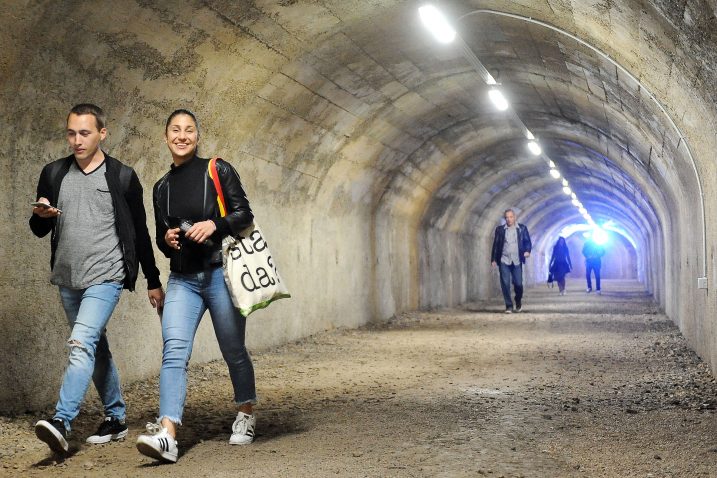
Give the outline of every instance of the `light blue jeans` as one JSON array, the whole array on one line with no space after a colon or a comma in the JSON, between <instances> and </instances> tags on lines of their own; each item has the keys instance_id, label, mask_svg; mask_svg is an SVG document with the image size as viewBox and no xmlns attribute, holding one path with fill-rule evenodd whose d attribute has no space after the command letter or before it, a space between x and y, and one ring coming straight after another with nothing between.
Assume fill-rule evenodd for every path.
<instances>
[{"instance_id":1,"label":"light blue jeans","mask_svg":"<svg viewBox=\"0 0 717 478\"><path fill-rule=\"evenodd\" d=\"M59 288L61 300L69 323L72 329L67 343L70 350L68 364L66 368L54 417L63 420L69 432L71 423L78 414L82 402L92 379L104 406L105 415L121 420L125 420L126 406L122 398L119 375L111 355L105 329L119 299L123 286L115 282L107 282L83 289Z\"/></svg>"},{"instance_id":2,"label":"light blue jeans","mask_svg":"<svg viewBox=\"0 0 717 478\"><path fill-rule=\"evenodd\" d=\"M246 319L233 304L223 276L223 270L221 266L192 274L184 274L172 272L169 277L162 318L163 350L162 368L160 374L160 419L166 418L180 425L186 398L187 378L187 368L191 355L195 334L204 313L209 310L215 333L223 357L227 364L234 391L234 400L239 405L256 402L255 381L252 361L245 347L245 331Z\"/></svg>"}]
</instances>

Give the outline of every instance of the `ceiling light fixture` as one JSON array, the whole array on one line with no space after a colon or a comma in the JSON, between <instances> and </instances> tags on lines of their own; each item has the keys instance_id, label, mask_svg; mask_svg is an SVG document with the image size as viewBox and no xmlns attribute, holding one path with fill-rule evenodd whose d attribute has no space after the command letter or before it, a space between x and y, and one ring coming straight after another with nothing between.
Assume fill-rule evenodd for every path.
<instances>
[{"instance_id":1,"label":"ceiling light fixture","mask_svg":"<svg viewBox=\"0 0 717 478\"><path fill-rule=\"evenodd\" d=\"M541 155L542 151L542 150L538 143L534 141L530 141L527 145L530 151L533 155L537 156Z\"/></svg>"},{"instance_id":2,"label":"ceiling light fixture","mask_svg":"<svg viewBox=\"0 0 717 478\"><path fill-rule=\"evenodd\" d=\"M499 111L504 111L508 109L509 105L508 101L499 89L493 88L489 90L489 97L495 106Z\"/></svg>"},{"instance_id":3,"label":"ceiling light fixture","mask_svg":"<svg viewBox=\"0 0 717 478\"><path fill-rule=\"evenodd\" d=\"M435 7L431 5L426 5L419 8L419 15L424 25L435 38L438 42L446 44L451 43L456 37L456 32L442 13Z\"/></svg>"}]
</instances>

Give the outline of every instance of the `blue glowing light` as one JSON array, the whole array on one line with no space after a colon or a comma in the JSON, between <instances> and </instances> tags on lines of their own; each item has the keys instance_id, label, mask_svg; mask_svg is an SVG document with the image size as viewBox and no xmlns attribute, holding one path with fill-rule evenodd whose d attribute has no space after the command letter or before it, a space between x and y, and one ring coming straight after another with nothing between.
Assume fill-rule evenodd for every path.
<instances>
[{"instance_id":1,"label":"blue glowing light","mask_svg":"<svg viewBox=\"0 0 717 478\"><path fill-rule=\"evenodd\" d=\"M601 228L597 226L595 226L592 233L592 239L595 243L599 245L603 245L607 243L609 238L607 233Z\"/></svg>"}]
</instances>

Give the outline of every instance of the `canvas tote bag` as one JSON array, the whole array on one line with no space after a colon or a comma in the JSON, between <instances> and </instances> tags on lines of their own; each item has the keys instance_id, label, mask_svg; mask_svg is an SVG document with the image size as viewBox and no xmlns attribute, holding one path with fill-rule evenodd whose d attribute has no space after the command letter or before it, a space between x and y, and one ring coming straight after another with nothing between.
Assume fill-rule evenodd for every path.
<instances>
[{"instance_id":1,"label":"canvas tote bag","mask_svg":"<svg viewBox=\"0 0 717 478\"><path fill-rule=\"evenodd\" d=\"M291 297L278 272L273 258L259 226L255 222L236 237L228 236L222 240L223 269L225 279L233 303L245 317L255 311L266 307L275 300ZM209 163L208 172L217 192L217 199L221 216L226 216L226 205L216 167L216 158L212 158Z\"/></svg>"}]
</instances>

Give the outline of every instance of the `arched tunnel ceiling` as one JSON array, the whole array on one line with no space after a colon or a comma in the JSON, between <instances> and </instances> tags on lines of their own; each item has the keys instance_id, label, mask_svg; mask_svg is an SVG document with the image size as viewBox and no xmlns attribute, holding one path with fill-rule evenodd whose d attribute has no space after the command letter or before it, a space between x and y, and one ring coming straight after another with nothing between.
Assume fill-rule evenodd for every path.
<instances>
[{"instance_id":1,"label":"arched tunnel ceiling","mask_svg":"<svg viewBox=\"0 0 717 478\"><path fill-rule=\"evenodd\" d=\"M599 209L598 220L629 218L635 213L619 214L626 204L636 205L646 218L640 226L657 223L664 217L667 204L696 182L688 158L680 148L684 146L662 113L630 78L622 77L614 65L570 39L539 27L528 26L514 19L492 19L461 27L468 43L508 91L513 107L531 130L538 135L545 150L561 169L589 210ZM460 52L453 51L454 58L445 48L436 55L444 55L444 71L455 70L454 77L440 77L439 84L453 83L434 96L430 94L434 86L421 85L417 90L421 99L436 106L433 118L421 113L421 124L431 125L434 121L452 124L470 119L472 128L477 128L475 116L493 119L482 126L498 137L511 126L498 119L484 99L485 91L477 74L460 70L456 65L460 62ZM483 145L475 147L454 163L454 171L438 190L435 200L446 203L446 190L453 190L454 211L471 206L464 203L470 192L455 181L474 184L478 181L470 172L477 162L487 162L487 168L480 169L479 174L495 177L495 185L525 181L530 172L517 177L504 161L490 161L493 155L507 157L513 154L522 154L526 161L532 161L521 142L517 140L514 151L486 151ZM409 164L404 163L398 183L403 183L415 173L433 176L416 155L411 155ZM452 138L434 125L441 139L431 138L433 144L443 140L458 151L463 143L470 145L470 130L465 137ZM433 215L437 210L444 214L450 207L427 207L426 221L437 224ZM412 187L405 185L390 189L397 194ZM597 138L608 147L591 149ZM547 168L541 167L534 174L545 174ZM625 224L631 229L639 229L637 224ZM424 186L419 177L414 185ZM488 202L484 200L476 203L482 207ZM475 223L466 224L466 229L474 227ZM532 201L545 202L534 196ZM482 34L470 36L476 30ZM495 194L502 194L499 186Z\"/></svg>"},{"instance_id":2,"label":"arched tunnel ceiling","mask_svg":"<svg viewBox=\"0 0 717 478\"><path fill-rule=\"evenodd\" d=\"M488 178L494 196L504 195L507 184L527 187L529 177L546 174L545 162L529 157L521 141L513 141L511 149L493 150L519 138L518 130L487 102L485 85L456 48L436 45L416 20L415 6L402 5L383 18L372 18L373 35L367 34L365 22L342 30L288 66L261 91L260 97L273 106L311 119L313 127L327 134L306 145L305 154L291 158L290 167L308 174L295 182L319 178L321 186L313 192L333 210L340 210L347 190L357 200L421 218L426 224L448 225L455 230L471 230L479 221L492 220L471 211L495 200L486 191L478 195L470 187ZM557 33L513 19L473 16L463 19L459 27L470 47L504 86L517 113L540 139L546 153L556 162L596 220L616 219L634 233L659 230L676 198L699 201L685 147L662 113L640 87L598 54ZM546 190L523 191L532 203L555 208L558 198L550 193L555 184L541 183ZM504 157L522 156L533 168L511 169ZM317 169L323 162L315 160L329 153L335 158L328 172ZM321 99L303 102L316 92Z\"/></svg>"},{"instance_id":3,"label":"arched tunnel ceiling","mask_svg":"<svg viewBox=\"0 0 717 478\"><path fill-rule=\"evenodd\" d=\"M410 177L411 173L396 170L416 168L421 178L417 178L411 188L436 188L427 183L438 181L442 172L457 166L451 163L460 154L473 153L467 150L465 138L438 137L456 123L481 121L475 116L485 116L492 113L485 100L478 97L481 90L480 81L475 73L467 69L465 62L456 52L434 52L423 37L423 57L411 59L422 71L404 71L404 77L397 77L404 59L400 56L406 52L398 48L393 57L388 58L384 51L369 51L365 44L361 52L376 62L371 64L374 82L385 80L379 91L375 84L353 84L354 90L359 86L364 88L363 100L376 102L355 113L363 115L363 121L354 129L343 132L347 138L366 136L378 142L380 147L368 151L366 163L382 174L373 190L382 193L391 179L391 174ZM596 97L593 92L573 86L570 71L565 70L569 78L546 80L552 73L544 69L540 86L529 85L530 91L523 95L515 94L519 83L511 84L517 110L525 109L528 114L525 120L533 123L532 129L548 138L549 125L558 121L572 125L571 130L579 129L576 124L591 125L591 129L612 139L615 151L632 150L638 155L641 145L647 145L644 163L651 164L654 150L662 150L668 141L651 132L650 138L630 136L616 125L640 125L641 118L653 118L652 125L663 121L655 114L645 114L643 102L637 101L633 111L617 94L615 103L623 116L630 116L629 121L617 117L611 130L607 119L610 102ZM432 166L437 172L405 160L428 141L440 146L450 158L442 158ZM482 134L492 136L499 135L507 124L468 124L468 129L492 128ZM337 50L346 46L333 42L318 49L324 57L341 56ZM341 75L346 72L338 67L334 73L325 69L321 72L339 84L347 82ZM536 91L542 92L540 109L521 99L534 97ZM559 98L554 92L565 88L571 90ZM658 171L669 172L666 166L659 168L660 160L654 160ZM292 102L284 97L271 99L284 104ZM353 63L352 71L359 71L364 65ZM412 90L405 87L412 81L407 75L414 75ZM396 94L389 102L383 94ZM658 131L663 137L667 126L663 126ZM353 153L351 141L346 139L347 147ZM647 170L649 178L655 171ZM542 113L542 119L535 116ZM540 71L531 74L540 75Z\"/></svg>"},{"instance_id":4,"label":"arched tunnel ceiling","mask_svg":"<svg viewBox=\"0 0 717 478\"><path fill-rule=\"evenodd\" d=\"M451 178L466 178L476 161L484 161L494 140L519 137L517 130L487 103L484 84L457 50L435 45L416 22L406 21L403 29L396 30L387 46L357 33L365 43L358 46L344 37L354 38L355 32L342 32L338 41L332 38L298 63L320 68L322 78L302 76L302 82L312 78L312 87L337 101L338 93L326 81L348 88L365 103L358 107L345 105L354 117L331 127L336 134L343 134L337 159L361 162L367 169L357 175L341 175L342 169L334 164L336 182L324 182L323 189L351 182L366 185L362 194L366 203L387 202L398 211L441 210L429 204L434 200L446 201L445 195L435 193L452 187ZM627 202L636 203L652 223L664 220L665 204L673 202L676 192L694 183L679 141L661 113L629 78L622 78L612 64L573 41L511 19L491 19L492 30L501 29L493 38L480 29L485 21L470 19L479 25L468 29L467 40L491 71L495 71L509 91L514 106L531 130L538 134L547 153L559 165L589 210L594 208L588 197L619 210ZM265 97L289 110L298 99L285 96L281 87ZM498 160L492 169L481 173L496 178L495 185L506 182L500 175L509 173ZM465 203L465 188L455 188L453 212L471 206ZM540 162L528 156L520 142L515 142L515 151L503 154L522 154L535 164L535 174L545 174ZM378 31L387 31L397 20L391 16L384 21L375 20ZM319 119L337 119L328 106L316 109ZM604 191L603 196L581 194L585 188ZM323 64L315 59L340 58L343 63ZM300 74L298 66L285 69L285 76ZM471 39L471 32L481 30L483 34ZM321 144L309 150L320 155ZM308 170L307 165L296 164L297 169ZM597 220L617 217L613 214Z\"/></svg>"},{"instance_id":5,"label":"arched tunnel ceiling","mask_svg":"<svg viewBox=\"0 0 717 478\"><path fill-rule=\"evenodd\" d=\"M89 22L76 25L77 35L91 36L116 64L112 70L96 72L103 79L122 73L126 84L152 81L156 100L142 105L144 110L167 110L174 68L188 68L186 95L207 110L220 104L244 105L230 125L222 124L223 134L240 139L238 155L281 167L281 181L257 168L257 183L283 194L267 195L270 201L294 203L312 200L332 210L353 207L356 202L393 208L436 222L430 211L449 210L466 219L466 230L474 224L466 194L455 194L450 208L434 206L433 201L447 199L435 193L472 170L497 144L519 136L516 129L487 104L484 85L456 48L436 45L419 23L413 2L380 2L349 6L339 1L328 5L242 5L220 0L198 3L183 12L141 2L113 15L111 25ZM620 75L614 65L574 41L537 26L529 26L519 20L475 15L460 20L457 26L472 49L508 91L517 112L542 141L545 151L557 162L589 210L620 209L628 201L638 205L646 225L664 221L667 206L686 193L686 202L698 200L684 146L638 85ZM468 2L442 2L453 18L479 7L510 9L556 22L590 41L613 36L621 41L669 28L673 9L662 3L644 4L645 12L618 0L604 9L611 15L607 22L594 15L598 9L575 2ZM626 67L640 69L654 87L659 76L649 77L648 67L669 70L656 46L661 42L672 48L686 37L673 34L643 42L624 52ZM496 195L512 174L497 161L480 173L494 178ZM198 52L211 49L225 53L221 64L194 65ZM62 14L46 4L38 27L58 21ZM244 49L245 37L255 39L265 50ZM517 140L510 156L528 155ZM184 33L175 43L162 43L161 38L176 38L178 30ZM533 158L525 159L535 163L535 174L544 174L541 164ZM207 115L207 128L217 127L214 115ZM691 14L697 24L703 21L703 14ZM601 191L601 195L582 193L580 189ZM98 12L88 12L88 18L102 18ZM151 29L157 14L163 21ZM687 71L694 71L694 65L681 64ZM68 58L79 52L68 47ZM127 128L120 134L131 135L134 130ZM139 108L140 97L129 108Z\"/></svg>"}]
</instances>

